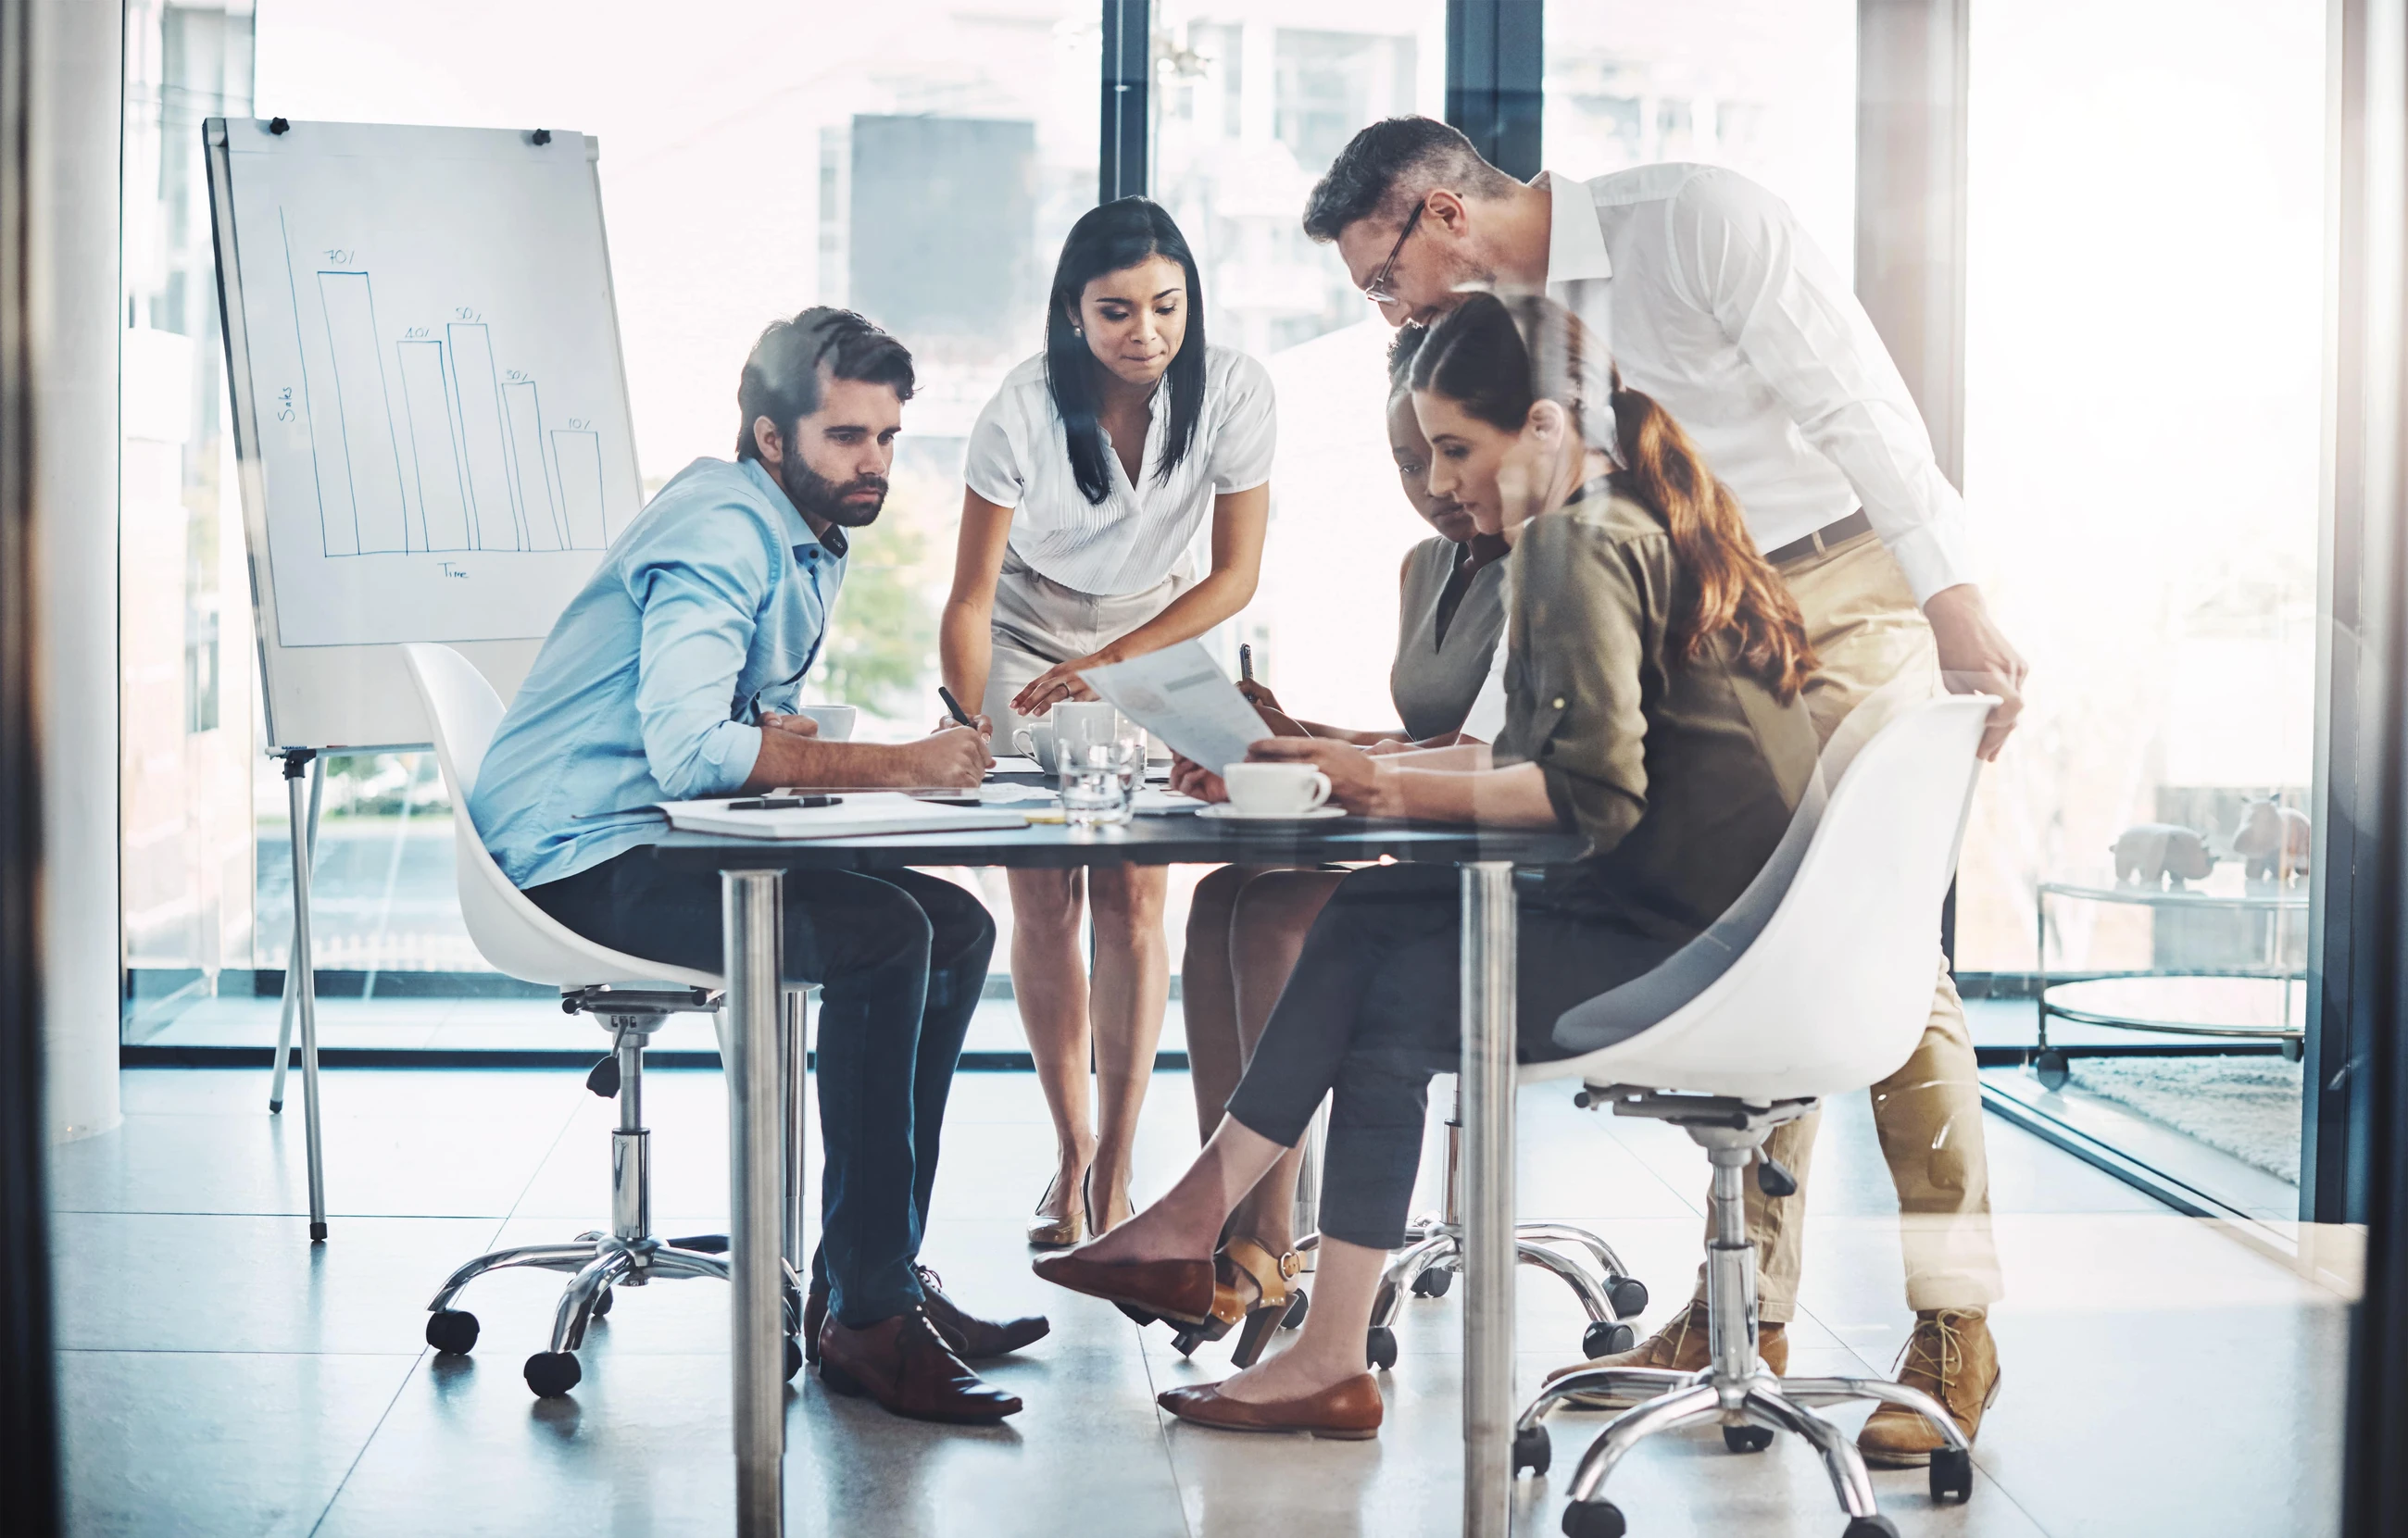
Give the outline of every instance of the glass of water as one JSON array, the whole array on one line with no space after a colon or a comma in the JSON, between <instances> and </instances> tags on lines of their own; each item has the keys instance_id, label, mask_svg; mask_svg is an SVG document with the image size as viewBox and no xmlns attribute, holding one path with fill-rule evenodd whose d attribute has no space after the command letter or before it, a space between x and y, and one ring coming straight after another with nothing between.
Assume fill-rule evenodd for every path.
<instances>
[{"instance_id":1,"label":"glass of water","mask_svg":"<svg viewBox=\"0 0 2408 1538\"><path fill-rule=\"evenodd\" d=\"M1129 793L1121 767L1118 744L1111 740L1058 748L1058 782L1061 801L1068 824L1077 829L1123 823L1129 818Z\"/></svg>"}]
</instances>

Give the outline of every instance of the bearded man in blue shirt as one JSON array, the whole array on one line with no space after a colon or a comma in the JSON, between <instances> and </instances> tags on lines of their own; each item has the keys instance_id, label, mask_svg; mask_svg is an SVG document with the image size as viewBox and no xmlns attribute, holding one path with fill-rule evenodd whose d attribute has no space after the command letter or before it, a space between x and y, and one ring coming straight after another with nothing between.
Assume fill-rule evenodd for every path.
<instances>
[{"instance_id":1,"label":"bearded man in blue shirt","mask_svg":"<svg viewBox=\"0 0 2408 1538\"><path fill-rule=\"evenodd\" d=\"M792 786L977 785L992 760L981 733L959 726L902 745L824 741L796 708L801 684L821 652L854 531L879 517L914 368L903 344L851 311L817 306L766 329L741 373L737 460L698 459L668 482L622 534L556 625L498 729L469 801L477 829L503 871L539 906L575 932L626 954L710 973L723 964L720 882L714 867L678 861L657 847L657 804ZM984 1322L953 1304L918 1263L951 1077L982 987L996 930L983 904L958 886L911 871L879 876L791 869L784 879L784 976L823 989L816 1061L824 1149L822 1246L814 1257L804 1323L805 1349L831 1388L869 1396L896 1414L939 1421L990 1422L1019 1411L1020 1400L982 1383L964 1361L1016 1350L1047 1332L1044 1318Z\"/></svg>"}]
</instances>

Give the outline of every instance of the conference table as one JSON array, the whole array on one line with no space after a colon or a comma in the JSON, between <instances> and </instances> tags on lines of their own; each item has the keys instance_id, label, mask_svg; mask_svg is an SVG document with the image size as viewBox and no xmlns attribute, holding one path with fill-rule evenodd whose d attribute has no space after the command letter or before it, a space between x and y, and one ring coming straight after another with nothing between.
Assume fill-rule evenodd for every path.
<instances>
[{"instance_id":1,"label":"conference table","mask_svg":"<svg viewBox=\"0 0 2408 1538\"><path fill-rule=\"evenodd\" d=\"M738 1534L765 1538L783 1532L784 1356L782 1239L785 1143L779 1065L782 875L787 871L840 870L872 874L908 867L1069 867L1184 864L1314 865L1332 862L1445 863L1460 869L1463 895L1461 990L1463 1025L1461 1171L1464 1223L1464 1521L1466 1538L1506 1538L1511 1518L1512 1388L1514 998L1516 913L1512 886L1514 867L1570 862L1586 851L1580 835L1549 830L1485 829L1349 818L1253 823L1173 812L1092 830L1038 822L1024 828L782 841L673 832L658 840L662 855L708 863L721 871L725 921L726 1043L731 1135L734 1418Z\"/></svg>"}]
</instances>

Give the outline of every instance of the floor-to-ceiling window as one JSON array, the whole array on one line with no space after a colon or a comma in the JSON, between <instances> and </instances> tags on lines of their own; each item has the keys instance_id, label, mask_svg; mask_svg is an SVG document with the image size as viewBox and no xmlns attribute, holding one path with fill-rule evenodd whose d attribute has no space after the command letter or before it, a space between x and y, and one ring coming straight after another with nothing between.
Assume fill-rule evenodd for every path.
<instances>
[{"instance_id":1,"label":"floor-to-ceiling window","mask_svg":"<svg viewBox=\"0 0 2408 1538\"><path fill-rule=\"evenodd\" d=\"M2300 1071L2294 1034L2305 1024L2306 808L2314 759L2315 607L2326 321L2327 7L2315 3L2161 5L2145 0L2015 0L1972 7L1970 107L1965 491L1982 535L1985 582L1997 616L2033 664L2028 712L1981 795L1959 876L1958 969L2014 978L2013 996L1976 1009L1977 1034L1992 1044L2035 1044L2045 978L2048 1042L2071 1052L2000 1082L2257 1215L2280 1220L2297 1212ZM2259 1033L2213 1036L2121 1029L2110 1020Z\"/></svg>"}]
</instances>

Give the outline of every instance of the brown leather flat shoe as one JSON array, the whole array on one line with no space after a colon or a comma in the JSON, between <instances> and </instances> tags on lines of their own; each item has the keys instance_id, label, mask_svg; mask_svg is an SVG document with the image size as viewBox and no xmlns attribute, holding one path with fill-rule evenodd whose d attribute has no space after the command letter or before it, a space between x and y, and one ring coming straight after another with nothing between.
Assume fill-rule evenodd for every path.
<instances>
[{"instance_id":1,"label":"brown leather flat shoe","mask_svg":"<svg viewBox=\"0 0 2408 1538\"><path fill-rule=\"evenodd\" d=\"M1050 1321L1040 1315L995 1323L969 1315L941 1290L940 1279L929 1267L914 1266L924 1292L924 1310L953 1353L968 1362L1011 1354L1050 1333ZM827 1312L828 1289L822 1284L812 1283L806 1293L802 1340L807 1364L819 1363L818 1337Z\"/></svg>"},{"instance_id":2,"label":"brown leather flat shoe","mask_svg":"<svg viewBox=\"0 0 2408 1538\"><path fill-rule=\"evenodd\" d=\"M1069 1289L1182 1324L1201 1325L1211 1319L1216 1290L1214 1263L1207 1259L1109 1263L1083 1259L1083 1246L1033 1260L1032 1270L1039 1277Z\"/></svg>"},{"instance_id":3,"label":"brown leather flat shoe","mask_svg":"<svg viewBox=\"0 0 2408 1538\"><path fill-rule=\"evenodd\" d=\"M986 1385L953 1353L923 1311L915 1309L855 1331L831 1316L824 1322L819 1338L822 1383L838 1393L871 1398L892 1413L910 1418L949 1423L992 1423L1022 1410L1020 1399Z\"/></svg>"},{"instance_id":4,"label":"brown leather flat shoe","mask_svg":"<svg viewBox=\"0 0 2408 1538\"><path fill-rule=\"evenodd\" d=\"M1158 1405L1184 1421L1226 1430L1249 1431L1304 1431L1323 1439L1367 1440L1375 1437L1383 1416L1383 1404L1374 1375L1364 1372L1305 1398L1253 1403L1222 1397L1219 1384L1182 1386L1163 1391L1157 1399Z\"/></svg>"}]
</instances>

